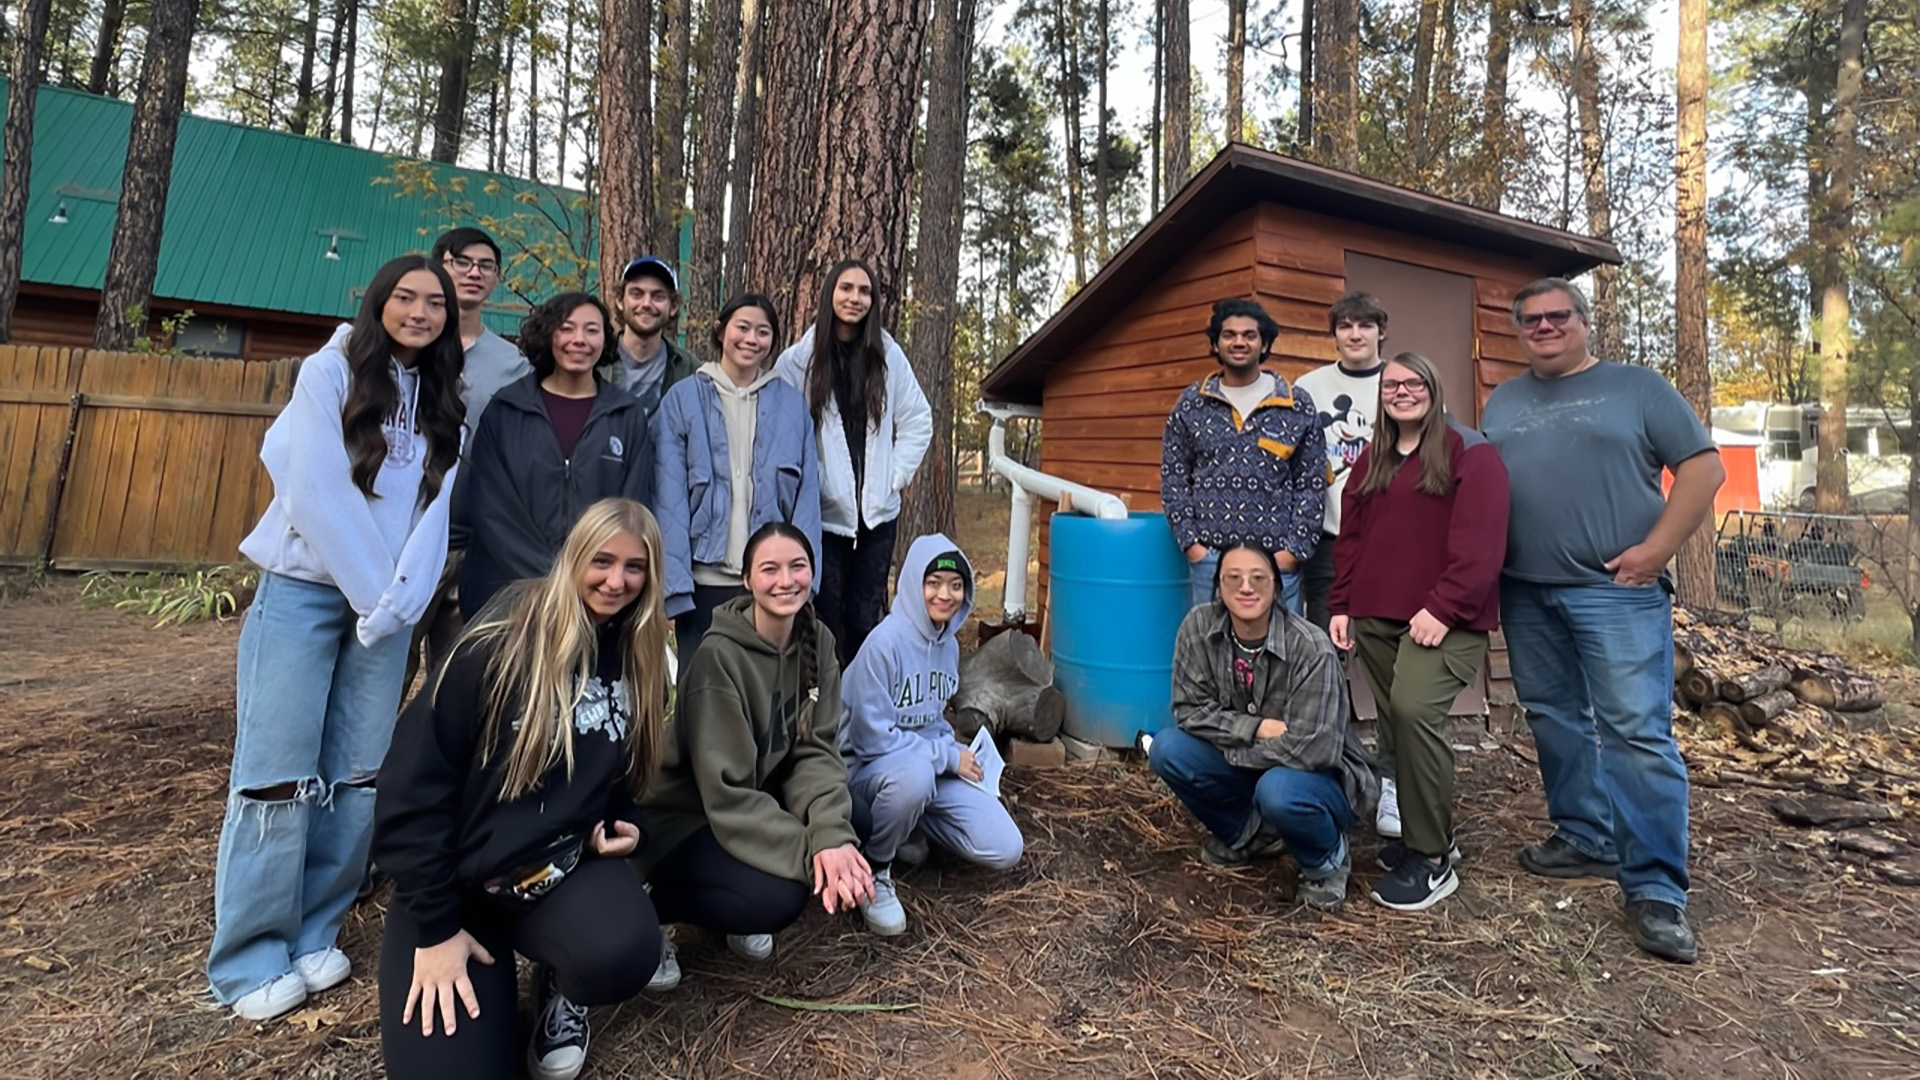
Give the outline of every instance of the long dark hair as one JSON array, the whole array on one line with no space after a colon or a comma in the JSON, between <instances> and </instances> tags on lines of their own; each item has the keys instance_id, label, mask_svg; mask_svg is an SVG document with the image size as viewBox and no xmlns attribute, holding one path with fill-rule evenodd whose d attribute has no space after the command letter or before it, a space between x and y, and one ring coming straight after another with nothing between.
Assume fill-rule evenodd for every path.
<instances>
[{"instance_id":1,"label":"long dark hair","mask_svg":"<svg viewBox=\"0 0 1920 1080\"><path fill-rule=\"evenodd\" d=\"M1275 592L1272 607L1269 611L1282 607L1280 595L1282 576L1275 554L1264 546L1255 542L1243 539L1233 541L1220 550L1214 569L1212 589L1212 600L1221 600L1221 575L1226 555L1236 551L1251 551L1260 555L1272 573Z\"/></svg>"},{"instance_id":2,"label":"long dark hair","mask_svg":"<svg viewBox=\"0 0 1920 1080\"><path fill-rule=\"evenodd\" d=\"M1444 396L1435 364L1417 353L1402 352L1388 362L1390 366L1400 366L1412 372L1427 385L1428 410L1419 424L1420 443L1416 453L1422 470L1416 489L1431 496L1444 497L1452 490L1454 481L1450 467ZM1407 459L1398 450L1400 424L1389 416L1386 406L1386 394L1382 389L1371 441L1367 448L1368 470L1355 493L1361 498L1385 491Z\"/></svg>"},{"instance_id":3,"label":"long dark hair","mask_svg":"<svg viewBox=\"0 0 1920 1080\"><path fill-rule=\"evenodd\" d=\"M880 317L880 285L869 266L860 259L848 259L835 264L823 280L819 296L813 336L812 361L808 376L807 396L810 409L817 427L833 395L834 379L833 365L838 364L838 345L835 330L837 319L833 309L834 293L840 277L849 269L859 269L867 274L873 290L873 301L866 315L857 326L852 345L854 367L851 376L852 396L863 404L866 422L870 424L884 412L886 401L887 358Z\"/></svg>"},{"instance_id":4,"label":"long dark hair","mask_svg":"<svg viewBox=\"0 0 1920 1080\"><path fill-rule=\"evenodd\" d=\"M771 339L776 347L781 340L779 315L772 300L761 294L749 292L736 295L722 308L715 319L710 335L712 344L718 356L722 351L725 328L735 314L742 309L750 307L759 309L765 314L771 329ZM771 364L777 355L777 348L771 348L761 362L763 368Z\"/></svg>"},{"instance_id":5,"label":"long dark hair","mask_svg":"<svg viewBox=\"0 0 1920 1080\"><path fill-rule=\"evenodd\" d=\"M552 337L560 326L581 306L593 306L601 315L605 332L602 355L595 360L594 368L613 362L618 356L618 333L613 328L609 310L600 298L590 293L575 291L557 295L542 304L528 315L521 325L520 340L522 350L534 372L542 379L553 374L557 367L557 360L552 351Z\"/></svg>"},{"instance_id":6,"label":"long dark hair","mask_svg":"<svg viewBox=\"0 0 1920 1080\"><path fill-rule=\"evenodd\" d=\"M399 407L400 389L390 370L395 346L383 323L383 309L402 277L418 269L431 272L442 287L447 319L438 338L420 350L413 367L420 381L414 422L427 439L428 457L420 487L420 500L431 501L438 493L443 479L459 457L465 410L461 392L465 353L459 333L457 294L448 272L436 261L418 254L393 259L379 269L366 291L345 346L350 375L348 392L342 408L343 440L349 455L353 482L370 498L389 448L382 425Z\"/></svg>"},{"instance_id":7,"label":"long dark hair","mask_svg":"<svg viewBox=\"0 0 1920 1080\"><path fill-rule=\"evenodd\" d=\"M819 669L820 645L817 619L810 599L795 616L793 641L800 651L801 705L794 711L796 738L801 725L809 721L814 702L809 699L809 692L820 686ZM782 537L796 542L804 552L810 565L817 569L818 563L812 544L804 532L795 526L784 521L774 520L763 525L747 539L742 558L743 574L750 577L754 555L760 545L775 537Z\"/></svg>"}]
</instances>

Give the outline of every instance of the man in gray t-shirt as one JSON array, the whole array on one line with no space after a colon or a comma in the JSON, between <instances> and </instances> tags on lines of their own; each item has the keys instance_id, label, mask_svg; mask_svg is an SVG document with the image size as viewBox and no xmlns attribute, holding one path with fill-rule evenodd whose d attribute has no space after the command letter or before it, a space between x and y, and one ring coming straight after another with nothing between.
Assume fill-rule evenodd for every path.
<instances>
[{"instance_id":1,"label":"man in gray t-shirt","mask_svg":"<svg viewBox=\"0 0 1920 1080\"><path fill-rule=\"evenodd\" d=\"M1671 728L1672 612L1665 566L1705 520L1725 473L1698 416L1657 372L1600 361L1589 353L1590 307L1577 286L1549 277L1519 291L1512 311L1531 370L1497 387L1484 406L1482 428L1507 465L1512 503L1500 608L1515 686L1533 733L1554 836L1519 853L1520 864L1531 873L1560 878L1595 876L1617 879L1625 896L1629 926L1637 945L1653 955L1690 964L1698 957L1697 939L1685 916L1688 888L1688 780ZM1675 473L1671 495L1661 497L1661 470Z\"/></svg>"}]
</instances>

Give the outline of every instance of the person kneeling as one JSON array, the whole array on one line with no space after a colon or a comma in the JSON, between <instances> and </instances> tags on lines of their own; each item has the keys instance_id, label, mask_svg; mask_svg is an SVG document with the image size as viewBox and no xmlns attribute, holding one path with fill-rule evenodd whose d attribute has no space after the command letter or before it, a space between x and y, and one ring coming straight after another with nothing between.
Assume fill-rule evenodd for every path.
<instances>
[{"instance_id":1,"label":"person kneeling","mask_svg":"<svg viewBox=\"0 0 1920 1080\"><path fill-rule=\"evenodd\" d=\"M1152 767L1211 834L1202 857L1213 865L1234 865L1291 850L1301 866L1300 899L1314 907L1331 911L1342 906L1352 865L1344 831L1370 809L1379 793L1372 766L1350 725L1347 685L1330 640L1308 621L1274 604L1280 575L1272 554L1253 544L1240 541L1223 550L1215 583L1215 602L1191 610L1179 628L1175 646L1172 703L1177 726L1156 733L1148 751Z\"/></svg>"},{"instance_id":2,"label":"person kneeling","mask_svg":"<svg viewBox=\"0 0 1920 1080\"><path fill-rule=\"evenodd\" d=\"M466 630L430 691L419 695L403 714L378 781L374 853L396 884L381 951L379 987L383 1060L390 1077L514 1077L516 952L535 961L541 1011L527 1059L535 1080L569 1080L580 1073L587 1047L586 1005L615 1003L639 993L659 962L660 928L640 878L622 860L641 840L635 801L662 754L666 704L666 618L658 576L662 540L652 514L635 502L607 498L586 509L547 576L511 586Z\"/></svg>"},{"instance_id":3,"label":"person kneeling","mask_svg":"<svg viewBox=\"0 0 1920 1080\"><path fill-rule=\"evenodd\" d=\"M724 934L731 950L747 960L766 960L773 952L772 934L792 924L806 907L809 880L828 914L872 900L872 875L855 842L844 765L838 753L840 674L831 634L814 614L810 600L814 560L811 544L803 530L776 520L758 528L743 547L747 594L719 605L679 684L677 712L657 782L642 803L651 827L640 858L654 884L653 898L663 924L687 923ZM670 990L681 976L671 943L649 990Z\"/></svg>"},{"instance_id":4,"label":"person kneeling","mask_svg":"<svg viewBox=\"0 0 1920 1080\"><path fill-rule=\"evenodd\" d=\"M958 684L958 631L972 610L973 586L970 564L947 536L935 534L914 539L902 564L893 609L866 640L846 674L841 742L848 766L855 824L874 872L874 900L861 908L868 927L882 936L903 933L907 920L891 879L892 861L917 828L932 842L984 867L1001 871L1015 865L1025 846L1017 825L997 797L977 785L984 773L971 751L958 743L943 713Z\"/></svg>"}]
</instances>

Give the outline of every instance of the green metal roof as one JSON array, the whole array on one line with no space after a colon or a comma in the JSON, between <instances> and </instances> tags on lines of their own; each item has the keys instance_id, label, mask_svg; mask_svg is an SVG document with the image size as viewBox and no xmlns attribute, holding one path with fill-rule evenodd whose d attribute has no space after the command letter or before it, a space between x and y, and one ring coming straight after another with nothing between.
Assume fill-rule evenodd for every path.
<instances>
[{"instance_id":1,"label":"green metal roof","mask_svg":"<svg viewBox=\"0 0 1920 1080\"><path fill-rule=\"evenodd\" d=\"M537 301L556 291L556 273L578 277L597 255L594 215L584 193L475 170L417 162L325 140L187 115L179 127L154 295L165 300L350 318L378 266L398 254L427 250L438 233L460 224L484 227L502 246L506 269L486 319L497 332L515 333L527 302L512 287ZM23 281L88 289L102 287L133 112L128 102L44 85L39 91L23 257ZM397 168L412 177L410 193L395 181ZM51 221L64 204L66 223ZM0 102L11 88L0 78ZM337 259L326 257L337 235Z\"/></svg>"}]
</instances>

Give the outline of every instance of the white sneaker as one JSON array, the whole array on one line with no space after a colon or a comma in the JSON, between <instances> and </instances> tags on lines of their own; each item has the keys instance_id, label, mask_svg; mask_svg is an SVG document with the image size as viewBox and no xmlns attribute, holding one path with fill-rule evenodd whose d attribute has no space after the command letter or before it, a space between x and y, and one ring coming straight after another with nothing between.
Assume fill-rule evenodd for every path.
<instances>
[{"instance_id":1,"label":"white sneaker","mask_svg":"<svg viewBox=\"0 0 1920 1080\"><path fill-rule=\"evenodd\" d=\"M231 1008L238 1018L250 1021L266 1021L290 1012L304 1004L309 994L304 979L296 972L288 972L238 999Z\"/></svg>"},{"instance_id":2,"label":"white sneaker","mask_svg":"<svg viewBox=\"0 0 1920 1080\"><path fill-rule=\"evenodd\" d=\"M294 969L303 981L308 993L318 993L338 985L349 977L353 968L349 959L339 948L330 947L297 957L294 961Z\"/></svg>"},{"instance_id":3,"label":"white sneaker","mask_svg":"<svg viewBox=\"0 0 1920 1080\"><path fill-rule=\"evenodd\" d=\"M659 964L645 989L650 992L663 992L673 990L682 980L682 970L677 959L677 949L671 937L667 935L663 927L662 936L662 950Z\"/></svg>"},{"instance_id":4,"label":"white sneaker","mask_svg":"<svg viewBox=\"0 0 1920 1080\"><path fill-rule=\"evenodd\" d=\"M586 1007L574 1004L559 992L551 977L550 969L540 973L538 984L542 989L544 998L537 1027L528 1049L529 1071L534 1080L575 1080L583 1069L589 1042L588 1011Z\"/></svg>"},{"instance_id":5,"label":"white sneaker","mask_svg":"<svg viewBox=\"0 0 1920 1080\"><path fill-rule=\"evenodd\" d=\"M764 961L772 955L774 947L773 935L768 934L734 935L725 935L727 947L738 956L749 961Z\"/></svg>"},{"instance_id":6,"label":"white sneaker","mask_svg":"<svg viewBox=\"0 0 1920 1080\"><path fill-rule=\"evenodd\" d=\"M1402 826L1396 781L1391 778L1383 778L1381 782L1381 793L1376 816L1376 834L1383 838L1399 838L1402 834Z\"/></svg>"},{"instance_id":7,"label":"white sneaker","mask_svg":"<svg viewBox=\"0 0 1920 1080\"><path fill-rule=\"evenodd\" d=\"M907 916L898 898L889 867L875 871L873 878L873 899L859 906L869 930L883 936L893 936L903 933L907 927Z\"/></svg>"}]
</instances>

